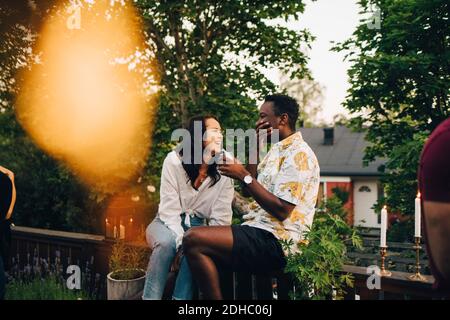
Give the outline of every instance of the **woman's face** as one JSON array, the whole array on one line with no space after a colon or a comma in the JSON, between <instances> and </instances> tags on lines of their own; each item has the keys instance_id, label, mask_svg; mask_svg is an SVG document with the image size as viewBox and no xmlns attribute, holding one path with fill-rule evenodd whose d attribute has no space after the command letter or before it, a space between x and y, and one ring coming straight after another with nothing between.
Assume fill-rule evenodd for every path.
<instances>
[{"instance_id":1,"label":"woman's face","mask_svg":"<svg viewBox=\"0 0 450 320\"><path fill-rule=\"evenodd\" d=\"M204 148L210 150L212 154L218 153L221 151L223 142L223 138L222 129L219 122L216 120L212 118L208 118L205 122L206 127L206 131L204 136L204 140L203 142Z\"/></svg>"}]
</instances>

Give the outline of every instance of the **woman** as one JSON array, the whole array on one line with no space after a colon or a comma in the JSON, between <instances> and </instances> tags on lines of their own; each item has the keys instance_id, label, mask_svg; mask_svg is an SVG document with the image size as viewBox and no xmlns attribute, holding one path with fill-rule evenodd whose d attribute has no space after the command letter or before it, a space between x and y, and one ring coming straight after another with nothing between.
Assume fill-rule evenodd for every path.
<instances>
[{"instance_id":1,"label":"woman","mask_svg":"<svg viewBox=\"0 0 450 320\"><path fill-rule=\"evenodd\" d=\"M4 300L5 290L5 266L8 261L9 246L10 240L10 220L16 200L16 191L14 181L14 176L13 172L1 166L0 167L0 237L0 300Z\"/></svg>"},{"instance_id":2,"label":"woman","mask_svg":"<svg viewBox=\"0 0 450 320\"><path fill-rule=\"evenodd\" d=\"M191 119L188 130L190 135L182 141L181 147L169 153L164 160L162 171L160 193L160 202L157 216L147 228L146 233L147 241L152 248L143 295L143 300L161 299L164 291L170 267L175 260L180 261L180 265L172 298L179 300L191 300L193 295L193 280L186 258L182 255L181 244L184 232L191 227L206 225L230 225L232 217L232 201L234 194L234 189L232 179L220 175L217 170L217 166L214 160L221 152L223 138L218 120L213 116L198 116ZM201 132L202 138L196 137ZM199 149L201 153L199 158Z\"/></svg>"}]
</instances>

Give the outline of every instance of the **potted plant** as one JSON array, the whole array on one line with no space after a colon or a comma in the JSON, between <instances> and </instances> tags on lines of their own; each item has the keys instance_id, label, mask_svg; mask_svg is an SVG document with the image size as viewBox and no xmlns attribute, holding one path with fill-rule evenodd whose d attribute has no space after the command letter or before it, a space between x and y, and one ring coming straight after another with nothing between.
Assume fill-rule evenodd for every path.
<instances>
[{"instance_id":1,"label":"potted plant","mask_svg":"<svg viewBox=\"0 0 450 320\"><path fill-rule=\"evenodd\" d=\"M110 273L107 276L107 296L108 300L136 300L141 298L144 286L146 273L144 267L148 258L148 252L147 248L124 244L126 242L118 240L113 246L111 256L109 262Z\"/></svg>"}]
</instances>

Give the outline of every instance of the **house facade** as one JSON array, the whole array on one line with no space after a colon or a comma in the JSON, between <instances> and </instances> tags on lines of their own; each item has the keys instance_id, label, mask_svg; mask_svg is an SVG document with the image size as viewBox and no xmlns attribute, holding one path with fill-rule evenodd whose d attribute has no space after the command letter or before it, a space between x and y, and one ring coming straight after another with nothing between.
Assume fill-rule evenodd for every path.
<instances>
[{"instance_id":1,"label":"house facade","mask_svg":"<svg viewBox=\"0 0 450 320\"><path fill-rule=\"evenodd\" d=\"M321 172L321 180L319 192L319 201L324 198L329 197L338 191L347 195L347 200L344 206L348 213L348 221L351 225L372 228L380 228L380 223L379 216L372 208L382 194L382 188L379 180L380 174L377 168L385 162L382 160L378 160L371 163L367 166L363 165L364 150L369 143L364 139L365 134L360 132L354 132L350 129L344 126L337 126L333 128L299 128L302 134L304 139L314 151L320 164Z\"/></svg>"}]
</instances>

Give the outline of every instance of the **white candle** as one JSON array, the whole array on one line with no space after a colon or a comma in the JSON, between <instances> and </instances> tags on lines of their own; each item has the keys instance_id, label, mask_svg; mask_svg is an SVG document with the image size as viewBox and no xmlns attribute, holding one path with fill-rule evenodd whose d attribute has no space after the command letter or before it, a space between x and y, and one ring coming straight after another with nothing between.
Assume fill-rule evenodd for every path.
<instances>
[{"instance_id":1,"label":"white candle","mask_svg":"<svg viewBox=\"0 0 450 320\"><path fill-rule=\"evenodd\" d=\"M108 219L106 217L105 222L105 233L106 237L110 238L111 236L111 226Z\"/></svg>"},{"instance_id":2,"label":"white candle","mask_svg":"<svg viewBox=\"0 0 450 320\"><path fill-rule=\"evenodd\" d=\"M125 240L125 226L122 224L120 224L119 231L119 239L123 240L124 238Z\"/></svg>"},{"instance_id":3,"label":"white candle","mask_svg":"<svg viewBox=\"0 0 450 320\"><path fill-rule=\"evenodd\" d=\"M381 211L381 231L380 236L381 234L380 243L380 247L386 247L386 241L387 223L387 210L385 205Z\"/></svg>"},{"instance_id":4,"label":"white candle","mask_svg":"<svg viewBox=\"0 0 450 320\"><path fill-rule=\"evenodd\" d=\"M421 237L421 195L419 191L415 199L415 237Z\"/></svg>"}]
</instances>

